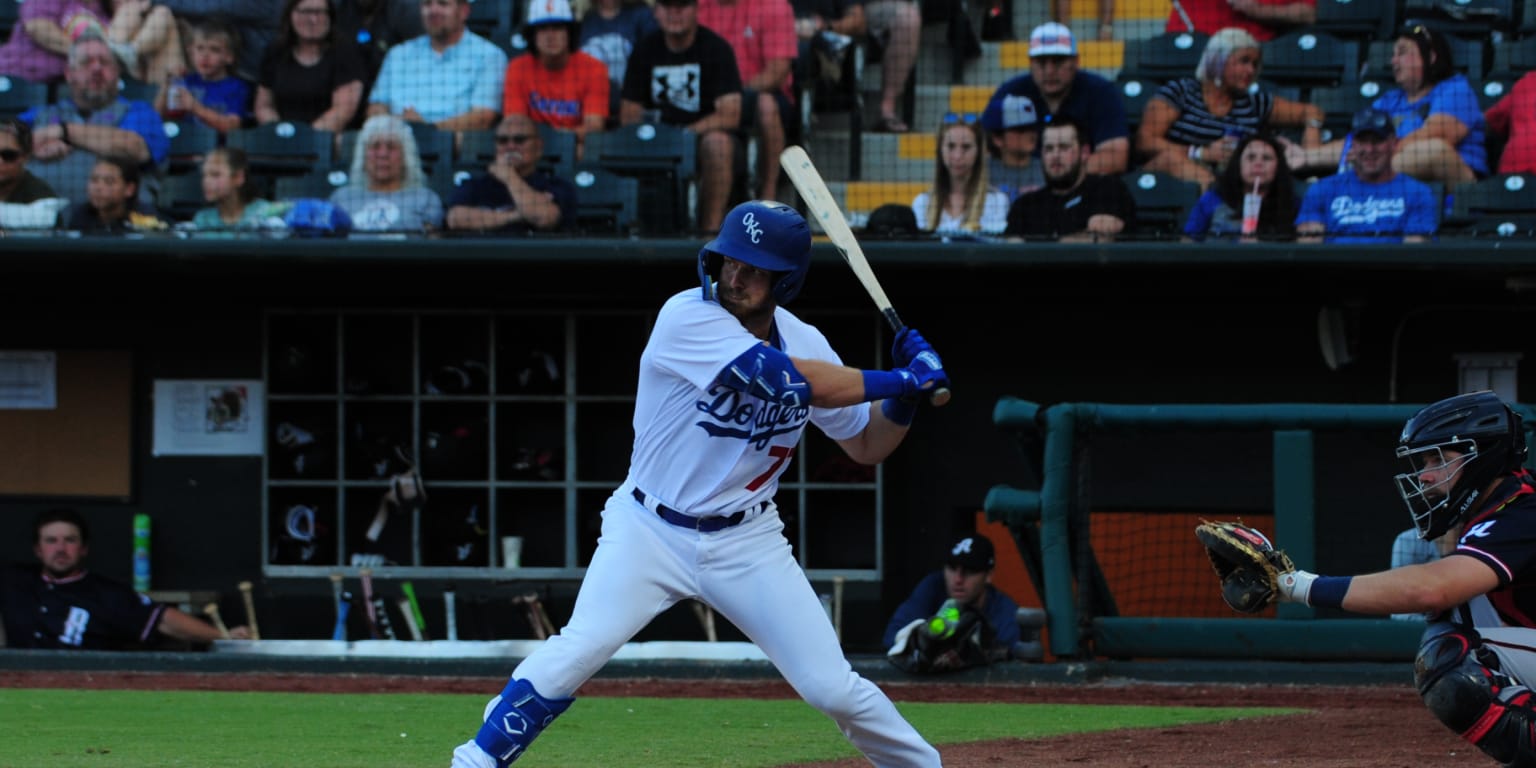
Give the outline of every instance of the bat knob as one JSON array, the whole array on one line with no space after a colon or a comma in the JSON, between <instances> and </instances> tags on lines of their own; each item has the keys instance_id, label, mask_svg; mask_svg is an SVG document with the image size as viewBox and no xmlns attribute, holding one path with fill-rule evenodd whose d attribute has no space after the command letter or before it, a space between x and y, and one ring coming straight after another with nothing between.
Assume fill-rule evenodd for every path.
<instances>
[{"instance_id":1,"label":"bat knob","mask_svg":"<svg viewBox=\"0 0 1536 768\"><path fill-rule=\"evenodd\" d=\"M936 407L943 406L948 403L951 397L951 391L947 388L939 388L932 392L929 399L931 404Z\"/></svg>"}]
</instances>

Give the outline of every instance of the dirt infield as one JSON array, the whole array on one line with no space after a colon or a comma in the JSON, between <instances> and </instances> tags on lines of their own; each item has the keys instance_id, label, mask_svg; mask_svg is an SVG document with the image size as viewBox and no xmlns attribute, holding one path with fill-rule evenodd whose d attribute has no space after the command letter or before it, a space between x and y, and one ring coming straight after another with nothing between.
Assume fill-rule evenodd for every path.
<instances>
[{"instance_id":1,"label":"dirt infield","mask_svg":"<svg viewBox=\"0 0 1536 768\"><path fill-rule=\"evenodd\" d=\"M1494 763L1433 719L1410 686L1330 687L1094 683L1090 684L989 686L925 682L882 685L895 701L963 701L1211 706L1292 706L1310 709L1306 714L1172 728L1131 730L1034 740L1013 739L941 746L945 765L954 768L1013 766L1089 768L1231 768L1238 765L1283 768L1418 768L1422 766L1490 766ZM439 692L489 695L501 687L504 678L222 673L218 674L2 671L0 687L26 687L333 692ZM650 679L593 679L578 692L582 696L677 696L718 698L792 698L795 694L784 682ZM868 768L861 758L816 764L816 768Z\"/></svg>"}]
</instances>

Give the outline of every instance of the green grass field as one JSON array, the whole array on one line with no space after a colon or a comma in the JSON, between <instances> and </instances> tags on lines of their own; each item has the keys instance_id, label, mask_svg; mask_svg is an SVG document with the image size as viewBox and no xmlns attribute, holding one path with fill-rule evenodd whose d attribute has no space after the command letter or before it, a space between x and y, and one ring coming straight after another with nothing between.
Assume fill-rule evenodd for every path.
<instances>
[{"instance_id":1,"label":"green grass field","mask_svg":"<svg viewBox=\"0 0 1536 768\"><path fill-rule=\"evenodd\" d=\"M0 689L0 767L21 768L88 766L95 768L351 768L447 766L452 748L471 736L487 697L483 695L403 694L303 694L236 692ZM750 768L857 756L830 721L800 700L739 700L583 697L517 765L531 767L700 766ZM934 744L1209 722L1292 712L1286 709L959 703L902 703L899 710Z\"/></svg>"}]
</instances>

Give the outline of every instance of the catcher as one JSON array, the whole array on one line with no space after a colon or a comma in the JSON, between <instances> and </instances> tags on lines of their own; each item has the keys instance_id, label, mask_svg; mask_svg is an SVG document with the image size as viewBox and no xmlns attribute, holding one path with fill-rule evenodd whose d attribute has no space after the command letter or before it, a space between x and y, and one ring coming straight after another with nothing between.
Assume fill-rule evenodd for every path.
<instances>
[{"instance_id":1,"label":"catcher","mask_svg":"<svg viewBox=\"0 0 1536 768\"><path fill-rule=\"evenodd\" d=\"M947 550L943 570L929 573L895 611L885 631L884 642L890 663L905 671L916 673L949 672L1024 655L1013 651L1021 644L1021 629L1017 620L1018 604L990 583L995 564L995 549L987 537L971 533L955 543Z\"/></svg>"},{"instance_id":2,"label":"catcher","mask_svg":"<svg viewBox=\"0 0 1536 768\"><path fill-rule=\"evenodd\" d=\"M1239 523L1204 523L1196 530L1222 580L1223 598L1237 611L1254 612L1277 600L1370 614L1425 613L1430 619L1415 660L1415 681L1426 706L1445 725L1508 768L1536 766L1536 701L1528 685L1536 684L1536 478L1522 466L1528 450L1521 418L1492 392L1482 391L1451 397L1423 408L1405 423L1396 453L1408 466L1395 479L1421 539L1440 541L1443 555L1439 560L1356 577L1319 575L1298 569L1260 533Z\"/></svg>"}]
</instances>

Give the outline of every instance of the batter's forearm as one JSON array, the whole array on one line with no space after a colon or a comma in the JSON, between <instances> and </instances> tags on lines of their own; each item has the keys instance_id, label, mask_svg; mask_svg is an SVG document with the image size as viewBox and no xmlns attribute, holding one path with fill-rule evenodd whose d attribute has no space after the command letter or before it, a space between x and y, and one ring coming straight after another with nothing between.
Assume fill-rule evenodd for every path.
<instances>
[{"instance_id":1,"label":"batter's forearm","mask_svg":"<svg viewBox=\"0 0 1536 768\"><path fill-rule=\"evenodd\" d=\"M863 374L861 370L820 360L797 358L792 358L795 367L810 385L812 406L828 408L845 407L868 401L865 392Z\"/></svg>"}]
</instances>

